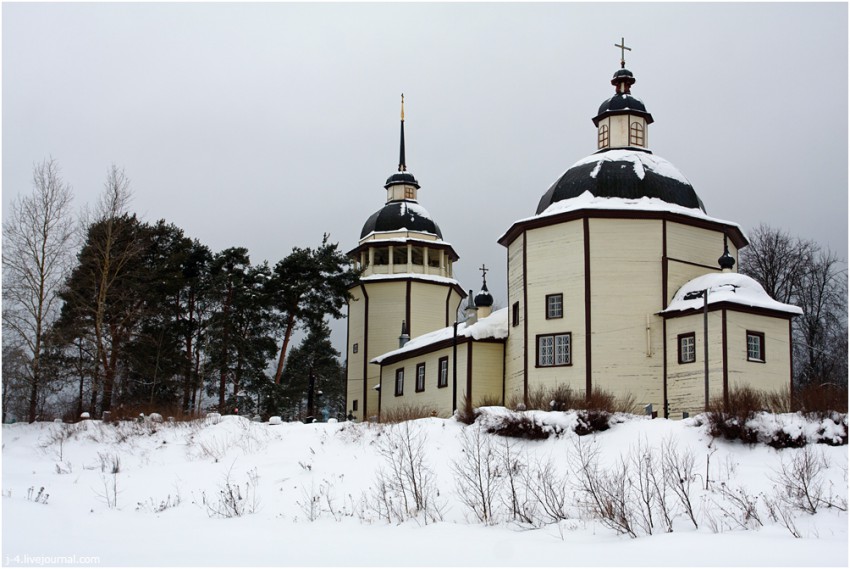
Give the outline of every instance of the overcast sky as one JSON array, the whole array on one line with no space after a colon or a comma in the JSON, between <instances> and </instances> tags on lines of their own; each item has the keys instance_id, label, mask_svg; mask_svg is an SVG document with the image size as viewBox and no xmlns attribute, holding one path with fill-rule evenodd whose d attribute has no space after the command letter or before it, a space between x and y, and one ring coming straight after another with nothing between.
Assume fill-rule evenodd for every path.
<instances>
[{"instance_id":1,"label":"overcast sky","mask_svg":"<svg viewBox=\"0 0 850 569\"><path fill-rule=\"evenodd\" d=\"M815 240L847 258L848 180L848 4L637 4L2 4L2 201L5 214L14 195L31 191L32 165L52 155L75 190L77 206L96 201L111 163L124 168L135 193L132 209L150 222L164 217L216 251L233 246L247 246L253 261L277 262L295 246L317 246L325 231L346 251L356 247L363 222L385 202L384 180L397 169L400 93L405 92L407 165L422 185L419 198L461 257L454 272L464 288L479 288L482 262L492 269L487 278L498 305L506 305L506 251L495 241L516 219L533 215L540 197L574 162L596 151L596 132L591 120L601 102L613 94L610 77L619 66L619 39L625 36L627 66L638 79L632 91L656 119L649 133L651 150L673 163L692 183L710 216L738 222L746 232L762 222ZM338 350L345 342L335 326Z\"/></svg>"}]
</instances>

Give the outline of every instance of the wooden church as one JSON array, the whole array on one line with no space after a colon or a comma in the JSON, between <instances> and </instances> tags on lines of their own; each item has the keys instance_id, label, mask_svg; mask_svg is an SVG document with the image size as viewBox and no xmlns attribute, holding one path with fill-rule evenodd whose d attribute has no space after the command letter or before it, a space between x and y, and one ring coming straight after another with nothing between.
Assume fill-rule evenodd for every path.
<instances>
[{"instance_id":1,"label":"wooden church","mask_svg":"<svg viewBox=\"0 0 850 569\"><path fill-rule=\"evenodd\" d=\"M452 265L459 257L418 199L419 184L405 166L403 101L399 169L386 180L387 202L365 221L358 246L349 253L362 270L360 282L352 288L348 307L347 408L357 420L370 420L402 406L430 407L438 416L450 416L466 397L473 403L523 401L532 390L565 385L582 394L599 387L617 396L630 395L636 400L636 411L655 409L661 416L678 418L703 411L707 401L744 385L769 391L791 386L791 320L801 309L772 300L755 280L735 272L738 251L749 244L738 224L710 217L692 185L673 165L649 150L649 126L655 121L643 102L631 93L636 80L623 61L611 80L615 93L601 104L592 121L596 128L596 152L572 165L542 196L533 215L514 222L498 240L507 252L507 307L491 313L493 301L484 280L479 294L467 293L453 277ZM458 308L465 301L466 319L457 324Z\"/></svg>"}]
</instances>

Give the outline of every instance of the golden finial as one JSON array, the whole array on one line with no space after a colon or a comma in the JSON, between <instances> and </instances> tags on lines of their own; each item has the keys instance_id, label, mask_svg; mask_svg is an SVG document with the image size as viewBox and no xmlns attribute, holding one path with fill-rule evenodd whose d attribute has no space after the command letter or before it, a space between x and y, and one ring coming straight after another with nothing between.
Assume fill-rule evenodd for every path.
<instances>
[{"instance_id":1,"label":"golden finial","mask_svg":"<svg viewBox=\"0 0 850 569\"><path fill-rule=\"evenodd\" d=\"M626 50L631 51L631 48L625 46L624 38L621 37L621 44L614 44L616 48L617 47L621 49L621 68L625 68L625 63L624 54Z\"/></svg>"},{"instance_id":2,"label":"golden finial","mask_svg":"<svg viewBox=\"0 0 850 569\"><path fill-rule=\"evenodd\" d=\"M404 96L402 92L401 97L401 120L404 121Z\"/></svg>"}]
</instances>

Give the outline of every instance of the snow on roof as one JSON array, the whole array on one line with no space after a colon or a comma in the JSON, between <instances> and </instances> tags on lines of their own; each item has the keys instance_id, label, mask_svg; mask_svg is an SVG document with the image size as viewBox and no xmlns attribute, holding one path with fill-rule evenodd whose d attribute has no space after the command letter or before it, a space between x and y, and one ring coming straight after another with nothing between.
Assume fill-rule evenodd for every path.
<instances>
[{"instance_id":1,"label":"snow on roof","mask_svg":"<svg viewBox=\"0 0 850 569\"><path fill-rule=\"evenodd\" d=\"M360 244L397 243L401 244L412 243L418 243L426 246L430 244L452 247L451 243L447 242L435 234L416 230L414 231L403 228L397 230L377 232L373 231L360 239ZM436 236L435 240L429 239L417 238L416 236L404 237L393 237L391 238L379 237L383 234L401 233L406 232L409 234L424 234Z\"/></svg>"},{"instance_id":2,"label":"snow on roof","mask_svg":"<svg viewBox=\"0 0 850 569\"><path fill-rule=\"evenodd\" d=\"M514 224L563 213L585 209L606 210L625 210L669 212L738 228L744 236L739 224L709 216L699 209L685 207L667 202L658 198L643 197L635 199L630 198L596 197L590 191L586 191L577 197L563 200L553 203L544 211L537 215L517 220ZM498 239L500 240L506 236L507 232Z\"/></svg>"},{"instance_id":3,"label":"snow on roof","mask_svg":"<svg viewBox=\"0 0 850 569\"><path fill-rule=\"evenodd\" d=\"M745 275L731 272L727 273L711 273L696 278L688 282L679 289L668 307L660 313L666 314L693 309L702 309L704 301L701 297L686 300L685 296L689 293L709 289L709 295L708 303L713 304L723 302L728 302L747 306L767 309L799 315L803 313L799 307L779 302L771 298L757 281Z\"/></svg>"},{"instance_id":4,"label":"snow on roof","mask_svg":"<svg viewBox=\"0 0 850 569\"><path fill-rule=\"evenodd\" d=\"M417 273L396 273L392 274L374 274L360 278L361 281L373 281L388 280L410 278L444 284L455 285L459 286L459 283L455 279L436 275L432 275Z\"/></svg>"},{"instance_id":5,"label":"snow on roof","mask_svg":"<svg viewBox=\"0 0 850 569\"><path fill-rule=\"evenodd\" d=\"M626 149L613 149L604 152L590 155L576 162L571 168L595 162L598 166L589 174L595 179L600 169L602 163L606 161L631 162L637 176L643 180L645 173L645 169L649 169L659 175L670 178L690 186L691 184L679 170L664 158L646 152Z\"/></svg>"},{"instance_id":6,"label":"snow on roof","mask_svg":"<svg viewBox=\"0 0 850 569\"><path fill-rule=\"evenodd\" d=\"M490 339L505 339L508 334L508 309L504 308L494 312L488 316L477 321L473 324L468 326L465 322L458 324L457 337L469 337L475 340ZM385 353L371 360L372 363L379 363L391 357L425 347L452 338L454 334L453 325L411 339L404 347Z\"/></svg>"}]
</instances>

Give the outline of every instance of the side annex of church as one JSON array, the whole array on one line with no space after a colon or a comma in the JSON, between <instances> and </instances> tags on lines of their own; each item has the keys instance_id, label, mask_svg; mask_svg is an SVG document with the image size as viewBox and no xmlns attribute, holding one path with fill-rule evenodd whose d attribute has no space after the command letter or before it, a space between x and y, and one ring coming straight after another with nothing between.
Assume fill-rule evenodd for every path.
<instances>
[{"instance_id":1,"label":"side annex of church","mask_svg":"<svg viewBox=\"0 0 850 569\"><path fill-rule=\"evenodd\" d=\"M791 320L801 309L772 300L755 280L735 272L738 252L749 243L738 224L709 216L690 182L671 164L649 150L649 127L654 121L643 102L630 92L636 80L623 62L611 79L615 94L603 102L594 118L597 152L575 163L542 195L534 214L513 223L497 240L507 251L507 307L495 311L485 278L478 294L466 293L453 276L453 264L460 258L419 201L420 184L407 169L404 145L404 112L402 104L399 168L386 182L386 203L365 221L357 247L348 253L363 274L349 292L347 347L347 411L357 420L371 420L406 407L432 410L436 416L449 416L463 404L524 402L534 390L565 386L582 395L598 389L635 399L636 411L649 407L665 417L678 418L703 411L707 400L726 396L740 385L768 391L790 387L792 375ZM465 302L465 321L457 322L458 308Z\"/></svg>"}]
</instances>

